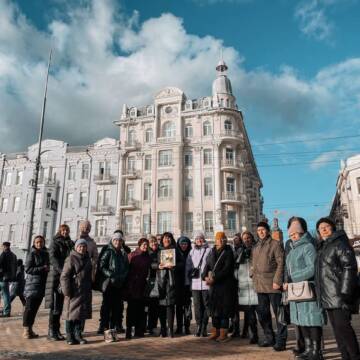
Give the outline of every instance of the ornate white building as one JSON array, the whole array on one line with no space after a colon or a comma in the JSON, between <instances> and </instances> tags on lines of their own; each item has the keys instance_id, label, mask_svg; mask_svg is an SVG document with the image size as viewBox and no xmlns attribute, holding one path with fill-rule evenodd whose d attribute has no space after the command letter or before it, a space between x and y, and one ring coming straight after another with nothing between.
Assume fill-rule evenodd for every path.
<instances>
[{"instance_id":1,"label":"ornate white building","mask_svg":"<svg viewBox=\"0 0 360 360\"><path fill-rule=\"evenodd\" d=\"M115 228L123 228L131 245L143 234L172 231L176 237L182 234L192 235L195 230L204 230L208 238L212 240L215 230L225 230L229 237L244 228L254 230L256 223L263 218L261 190L262 184L256 166L245 127L242 112L238 109L229 78L226 74L227 65L221 60L216 69L218 73L212 87L212 96L191 100L179 89L171 87L161 90L155 97L153 104L141 108L124 106L120 119L114 122L120 128L120 141L106 138L90 146L73 147L61 141L47 140L42 143L42 169L37 197L34 233L43 233L48 239L53 235L59 224L66 223L70 226L72 237L76 238L79 222L87 217L93 225L93 235L99 245L106 243ZM29 182L33 176L37 145L32 145L25 153L2 155L0 186L0 241L10 240L18 248L26 248L26 242L30 210L30 191Z\"/></svg>"},{"instance_id":2,"label":"ornate white building","mask_svg":"<svg viewBox=\"0 0 360 360\"><path fill-rule=\"evenodd\" d=\"M353 240L360 239L360 155L349 157L349 158L342 162L336 185L336 193L334 198L330 215L335 220L338 227L345 230L349 238Z\"/></svg>"}]
</instances>

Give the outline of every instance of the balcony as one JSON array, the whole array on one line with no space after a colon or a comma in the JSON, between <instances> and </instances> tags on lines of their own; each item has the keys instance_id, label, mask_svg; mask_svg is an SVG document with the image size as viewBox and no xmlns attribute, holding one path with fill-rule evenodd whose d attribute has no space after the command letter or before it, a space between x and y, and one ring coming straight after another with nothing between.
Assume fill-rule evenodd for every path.
<instances>
[{"instance_id":1,"label":"balcony","mask_svg":"<svg viewBox=\"0 0 360 360\"><path fill-rule=\"evenodd\" d=\"M96 216L109 215L113 215L114 213L114 207L107 205L95 205L97 206L92 206L91 209L92 214Z\"/></svg>"},{"instance_id":2,"label":"balcony","mask_svg":"<svg viewBox=\"0 0 360 360\"><path fill-rule=\"evenodd\" d=\"M171 137L161 137L157 138L157 142L160 143L171 143L180 141L180 137L178 136L173 136Z\"/></svg>"},{"instance_id":3,"label":"balcony","mask_svg":"<svg viewBox=\"0 0 360 360\"><path fill-rule=\"evenodd\" d=\"M245 167L243 162L237 159L222 159L221 162L221 170L224 171L234 171L238 172L242 170L244 170Z\"/></svg>"},{"instance_id":4,"label":"balcony","mask_svg":"<svg viewBox=\"0 0 360 360\"><path fill-rule=\"evenodd\" d=\"M136 150L140 148L141 146L140 142L135 140L131 141L125 141L124 146L125 149L128 150Z\"/></svg>"},{"instance_id":5,"label":"balcony","mask_svg":"<svg viewBox=\"0 0 360 360\"><path fill-rule=\"evenodd\" d=\"M223 192L222 194L222 198L221 202L224 203L235 204L239 204L246 205L247 203L247 196L244 194L237 192Z\"/></svg>"},{"instance_id":6,"label":"balcony","mask_svg":"<svg viewBox=\"0 0 360 360\"><path fill-rule=\"evenodd\" d=\"M244 138L242 132L238 130L229 129L225 129L221 131L220 136L223 138L233 140L244 141Z\"/></svg>"},{"instance_id":7,"label":"balcony","mask_svg":"<svg viewBox=\"0 0 360 360\"><path fill-rule=\"evenodd\" d=\"M103 185L116 183L115 182L115 177L111 175L109 174L111 173L104 173L102 174L94 175L94 182L99 185Z\"/></svg>"},{"instance_id":8,"label":"balcony","mask_svg":"<svg viewBox=\"0 0 360 360\"><path fill-rule=\"evenodd\" d=\"M131 169L126 169L124 175L123 173L123 177L130 179L135 179L139 177L140 177L140 172L139 170Z\"/></svg>"},{"instance_id":9,"label":"balcony","mask_svg":"<svg viewBox=\"0 0 360 360\"><path fill-rule=\"evenodd\" d=\"M134 210L138 208L139 208L139 200L129 199L121 203L120 208L120 209L127 210Z\"/></svg>"}]
</instances>

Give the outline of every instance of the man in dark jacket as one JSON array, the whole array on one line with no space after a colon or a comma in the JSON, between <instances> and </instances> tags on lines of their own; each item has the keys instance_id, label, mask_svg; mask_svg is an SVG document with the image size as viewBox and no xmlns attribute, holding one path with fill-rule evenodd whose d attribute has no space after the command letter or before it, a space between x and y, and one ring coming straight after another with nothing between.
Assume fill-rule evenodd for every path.
<instances>
[{"instance_id":1,"label":"man in dark jacket","mask_svg":"<svg viewBox=\"0 0 360 360\"><path fill-rule=\"evenodd\" d=\"M330 322L332 326L337 344L343 359L350 360L360 359L360 354L359 347L356 336L351 324L351 314L357 312L357 291L358 283L357 264L354 252L344 231L337 231L334 222L328 218L321 218L316 225L317 230L322 240L319 244L318 255L316 263L315 281L318 300L322 308L326 309Z\"/></svg>"},{"instance_id":2,"label":"man in dark jacket","mask_svg":"<svg viewBox=\"0 0 360 360\"><path fill-rule=\"evenodd\" d=\"M16 280L17 260L16 255L11 251L9 242L3 242L3 251L0 256L0 292L4 303L2 317L10 317L11 311L11 303L10 298L9 283Z\"/></svg>"},{"instance_id":3,"label":"man in dark jacket","mask_svg":"<svg viewBox=\"0 0 360 360\"><path fill-rule=\"evenodd\" d=\"M281 288L283 283L284 267L284 251L281 245L278 241L272 239L270 235L270 228L267 222L260 222L257 226L257 233L259 240L254 247L252 251L252 274L254 287L258 295L258 306L257 311L260 323L264 331L265 340L259 343L259 347L268 347L273 346L274 350L279 351L284 351L286 346L287 334L287 326L279 322L276 315L277 330L277 335L275 336L272 325L272 318L270 308L271 305L275 314L277 314L280 306L282 297Z\"/></svg>"}]
</instances>

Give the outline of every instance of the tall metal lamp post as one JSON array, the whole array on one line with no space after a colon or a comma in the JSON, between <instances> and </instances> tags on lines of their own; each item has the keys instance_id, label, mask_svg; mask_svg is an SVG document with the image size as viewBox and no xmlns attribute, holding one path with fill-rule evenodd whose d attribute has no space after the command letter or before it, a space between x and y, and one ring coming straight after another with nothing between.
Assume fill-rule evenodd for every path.
<instances>
[{"instance_id":1,"label":"tall metal lamp post","mask_svg":"<svg viewBox=\"0 0 360 360\"><path fill-rule=\"evenodd\" d=\"M29 229L27 243L27 252L30 252L32 243L32 237L34 222L34 218L36 198L39 174L40 170L41 146L43 134L44 121L45 115L46 104L48 81L49 73L51 61L52 54L52 50L50 50L49 58L48 63L46 81L44 95L42 110L38 142L38 149L35 166L34 177L30 182L32 191L31 204L30 220L29 225Z\"/></svg>"}]
</instances>

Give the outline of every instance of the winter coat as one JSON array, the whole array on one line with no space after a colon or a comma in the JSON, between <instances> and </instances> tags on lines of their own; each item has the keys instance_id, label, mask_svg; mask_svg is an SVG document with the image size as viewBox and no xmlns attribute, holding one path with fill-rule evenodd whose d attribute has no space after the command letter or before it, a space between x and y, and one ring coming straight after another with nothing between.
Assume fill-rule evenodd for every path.
<instances>
[{"instance_id":1,"label":"winter coat","mask_svg":"<svg viewBox=\"0 0 360 360\"><path fill-rule=\"evenodd\" d=\"M16 277L16 281L11 284L12 285L10 288L10 296L12 297L21 296L24 294L25 282L25 269L24 265L18 265L17 268Z\"/></svg>"},{"instance_id":2,"label":"winter coat","mask_svg":"<svg viewBox=\"0 0 360 360\"><path fill-rule=\"evenodd\" d=\"M49 250L50 262L50 271L47 278L46 288L45 295L45 308L50 308L53 301L53 296L54 292L58 291L60 283L60 276L66 259L69 255L72 249L74 248L74 244L70 237L65 238L57 233L50 244Z\"/></svg>"},{"instance_id":3,"label":"winter coat","mask_svg":"<svg viewBox=\"0 0 360 360\"><path fill-rule=\"evenodd\" d=\"M243 246L237 250L237 256L235 259L235 265L234 276L237 281L237 292L238 304L242 306L258 305L258 297L255 291L252 278L250 277L251 257L251 248L247 248Z\"/></svg>"},{"instance_id":4,"label":"winter coat","mask_svg":"<svg viewBox=\"0 0 360 360\"><path fill-rule=\"evenodd\" d=\"M256 293L279 293L282 291L273 289L273 282L281 286L283 284L284 266L284 251L280 243L270 237L258 241L253 248L252 253L252 263L251 261L252 277Z\"/></svg>"},{"instance_id":5,"label":"winter coat","mask_svg":"<svg viewBox=\"0 0 360 360\"><path fill-rule=\"evenodd\" d=\"M48 274L49 264L50 266L49 258L49 254L46 248L38 249L32 246L31 252L27 256L25 264L26 279L25 284L24 294L25 298L40 298L44 297L45 293L46 282Z\"/></svg>"},{"instance_id":6,"label":"winter coat","mask_svg":"<svg viewBox=\"0 0 360 360\"><path fill-rule=\"evenodd\" d=\"M209 290L209 287L203 279L202 281L201 274L202 274L206 264L207 258L210 254L211 250L206 242L202 247L195 246L190 252L187 258L186 267L186 285L191 285L191 290ZM199 267L200 261L201 261L201 264L198 278L191 278L190 274L195 268ZM202 262L201 259L202 257Z\"/></svg>"},{"instance_id":7,"label":"winter coat","mask_svg":"<svg viewBox=\"0 0 360 360\"><path fill-rule=\"evenodd\" d=\"M92 280L95 281L95 275L96 275L98 259L99 255L96 243L90 236L80 236L80 238L85 239L87 242L87 251L91 260L92 266Z\"/></svg>"},{"instance_id":8,"label":"winter coat","mask_svg":"<svg viewBox=\"0 0 360 360\"><path fill-rule=\"evenodd\" d=\"M16 281L17 262L17 258L15 254L10 250L6 250L8 251L3 251L0 256L0 282L7 282Z\"/></svg>"},{"instance_id":9,"label":"winter coat","mask_svg":"<svg viewBox=\"0 0 360 360\"><path fill-rule=\"evenodd\" d=\"M125 295L124 295L127 300L138 299L144 299L145 290L147 279L152 261L148 252L143 252L138 248L132 252L128 255L129 263L129 270L125 288L124 291Z\"/></svg>"},{"instance_id":10,"label":"winter coat","mask_svg":"<svg viewBox=\"0 0 360 360\"><path fill-rule=\"evenodd\" d=\"M209 287L209 306L211 317L230 318L233 316L236 302L235 299L235 288L236 290L234 275L234 257L232 249L228 244L224 248L219 251L214 246L212 249L207 259L205 267L201 277L204 281L210 270L213 274L214 283ZM218 260L217 266L215 265Z\"/></svg>"},{"instance_id":11,"label":"winter coat","mask_svg":"<svg viewBox=\"0 0 360 360\"><path fill-rule=\"evenodd\" d=\"M159 266L161 258L161 250L165 250L164 248L160 247L158 254L158 263L157 267L156 280L159 292L159 305L166 306L175 305L176 301L176 292L175 275L175 271L177 264L174 268L168 269L159 269ZM174 248L172 244L167 250L168 249Z\"/></svg>"},{"instance_id":12,"label":"winter coat","mask_svg":"<svg viewBox=\"0 0 360 360\"><path fill-rule=\"evenodd\" d=\"M110 286L118 288L122 288L124 286L126 279L128 275L129 268L129 264L128 257L124 249L117 251L114 247L111 242L110 242L105 249L102 250L101 255L98 262L98 272L103 276L100 276L100 282L107 282ZM102 288L106 289L106 285Z\"/></svg>"},{"instance_id":13,"label":"winter coat","mask_svg":"<svg viewBox=\"0 0 360 360\"><path fill-rule=\"evenodd\" d=\"M65 297L63 315L64 320L80 320L91 319L92 313L92 264L88 252L84 255L80 254L74 250L72 250L69 256L66 260L61 275L60 280L62 291Z\"/></svg>"},{"instance_id":14,"label":"winter coat","mask_svg":"<svg viewBox=\"0 0 360 360\"><path fill-rule=\"evenodd\" d=\"M357 299L358 273L357 264L354 251L350 245L347 236L343 230L335 232L327 239L319 243L318 253L315 276L316 290L319 302L324 309L346 309L352 312L357 312Z\"/></svg>"},{"instance_id":15,"label":"winter coat","mask_svg":"<svg viewBox=\"0 0 360 360\"><path fill-rule=\"evenodd\" d=\"M288 281L293 282L310 281L312 285L313 283L315 272L316 250L313 244L313 239L309 233L305 233L299 241L292 241L289 245L291 250L289 252L286 258L286 267L288 275ZM323 326L324 324L323 310L319 306L316 300L312 301L306 301L300 302L290 301L290 311L291 323L300 326Z\"/></svg>"},{"instance_id":16,"label":"winter coat","mask_svg":"<svg viewBox=\"0 0 360 360\"><path fill-rule=\"evenodd\" d=\"M182 237L178 239L176 249L176 264L175 273L176 295L176 304L180 306L185 305L189 305L191 301L191 294L190 285L186 284L186 265L187 259L191 250L191 241L186 237ZM180 244L180 239L185 238L188 245L187 249L184 253L181 249Z\"/></svg>"}]
</instances>

